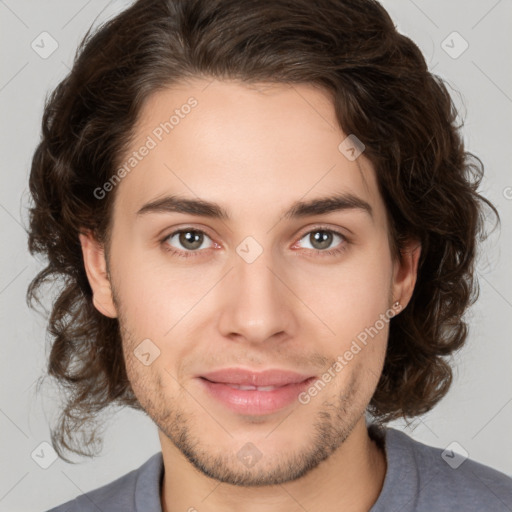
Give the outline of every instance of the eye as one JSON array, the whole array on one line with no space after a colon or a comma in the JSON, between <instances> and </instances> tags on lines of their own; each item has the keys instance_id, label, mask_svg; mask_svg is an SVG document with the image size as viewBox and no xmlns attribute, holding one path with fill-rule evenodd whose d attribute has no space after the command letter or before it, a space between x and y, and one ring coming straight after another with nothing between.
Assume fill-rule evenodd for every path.
<instances>
[{"instance_id":1,"label":"eye","mask_svg":"<svg viewBox=\"0 0 512 512\"><path fill-rule=\"evenodd\" d=\"M202 230L191 228L186 228L172 232L160 241L164 250L182 257L198 256L205 251L212 248L220 247ZM292 248L303 247L298 245L301 240L306 240L311 246L305 248L321 255L321 256L336 255L345 250L349 240L342 234L329 228L319 227L304 234ZM334 249L330 249L333 243L338 239L338 243Z\"/></svg>"},{"instance_id":2,"label":"eye","mask_svg":"<svg viewBox=\"0 0 512 512\"><path fill-rule=\"evenodd\" d=\"M343 235L335 230L324 228L317 228L306 233L300 240L306 240L311 246L304 248L327 254L335 254L341 252L346 248L347 238ZM336 241L337 238L339 241L337 245L334 249L331 249L332 243Z\"/></svg>"},{"instance_id":3,"label":"eye","mask_svg":"<svg viewBox=\"0 0 512 512\"><path fill-rule=\"evenodd\" d=\"M196 252L202 249L207 249L213 247L213 245L204 246L204 244L207 239L211 241L210 237L202 231L194 229L184 229L173 232L162 240L165 249L174 252ZM179 244L177 247L172 244Z\"/></svg>"}]
</instances>

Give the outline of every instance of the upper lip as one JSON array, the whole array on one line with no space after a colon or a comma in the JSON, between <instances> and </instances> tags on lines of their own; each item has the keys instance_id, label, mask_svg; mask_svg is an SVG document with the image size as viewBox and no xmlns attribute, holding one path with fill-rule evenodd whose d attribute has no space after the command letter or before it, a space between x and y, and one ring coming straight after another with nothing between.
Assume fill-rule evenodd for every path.
<instances>
[{"instance_id":1,"label":"upper lip","mask_svg":"<svg viewBox=\"0 0 512 512\"><path fill-rule=\"evenodd\" d=\"M240 385L267 386L284 386L290 384L299 383L311 378L311 375L306 375L286 370L276 369L271 369L260 372L256 372L240 368L228 368L200 375L200 377L213 382Z\"/></svg>"}]
</instances>

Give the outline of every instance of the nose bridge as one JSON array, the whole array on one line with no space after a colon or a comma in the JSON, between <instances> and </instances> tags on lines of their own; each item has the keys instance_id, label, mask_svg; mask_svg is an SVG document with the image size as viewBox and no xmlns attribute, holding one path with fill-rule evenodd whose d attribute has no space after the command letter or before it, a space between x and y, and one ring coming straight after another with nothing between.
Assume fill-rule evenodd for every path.
<instances>
[{"instance_id":1,"label":"nose bridge","mask_svg":"<svg viewBox=\"0 0 512 512\"><path fill-rule=\"evenodd\" d=\"M263 341L276 334L284 332L289 334L292 324L292 320L288 294L286 287L276 275L280 273L278 264L273 259L271 250L257 250L250 240L246 244L241 243L234 257L234 267L225 283L225 297L220 326L223 335L233 335L237 334L250 341Z\"/></svg>"}]
</instances>

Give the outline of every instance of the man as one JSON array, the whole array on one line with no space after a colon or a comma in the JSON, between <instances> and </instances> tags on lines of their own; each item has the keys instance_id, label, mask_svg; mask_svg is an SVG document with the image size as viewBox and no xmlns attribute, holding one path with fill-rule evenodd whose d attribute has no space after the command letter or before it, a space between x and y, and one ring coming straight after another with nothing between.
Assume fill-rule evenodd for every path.
<instances>
[{"instance_id":1,"label":"man","mask_svg":"<svg viewBox=\"0 0 512 512\"><path fill-rule=\"evenodd\" d=\"M381 5L369 0L276 1L148 0L136 3L85 40L70 75L56 88L45 109L43 139L34 156L29 185L35 203L31 213L29 249L47 254L49 266L30 284L29 297L51 276L67 278L49 319L53 342L48 371L72 392L52 437L57 452L88 453L73 437L79 433L95 437L90 425L98 411L114 403L144 410L156 424L162 449L139 468L98 489L52 510L56 511L258 511L511 510L512 481L503 474L468 459L455 469L444 461L440 449L428 447L384 425L390 419L415 416L431 409L448 391L452 374L443 357L462 346L468 334L461 316L475 298L474 261L483 208L496 209L475 191L483 172L466 153L456 126L451 100L441 80L431 75L417 46L397 32Z\"/></svg>"}]
</instances>

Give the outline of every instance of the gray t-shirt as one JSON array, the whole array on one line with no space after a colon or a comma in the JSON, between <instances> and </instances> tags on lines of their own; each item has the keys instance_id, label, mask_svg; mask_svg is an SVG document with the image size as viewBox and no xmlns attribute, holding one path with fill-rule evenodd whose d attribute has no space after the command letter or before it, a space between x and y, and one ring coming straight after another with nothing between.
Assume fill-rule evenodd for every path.
<instances>
[{"instance_id":1,"label":"gray t-shirt","mask_svg":"<svg viewBox=\"0 0 512 512\"><path fill-rule=\"evenodd\" d=\"M373 425L369 430L373 438L379 438L386 451L387 469L382 490L377 501L369 512L430 512L459 510L466 512L512 512L512 478L489 467L468 459L464 460L451 450L445 451L418 442L399 430L388 428L377 430ZM158 452L146 461L143 465L108 484L50 510L49 512L152 512L161 512L160 491L164 470L162 453Z\"/></svg>"}]
</instances>

